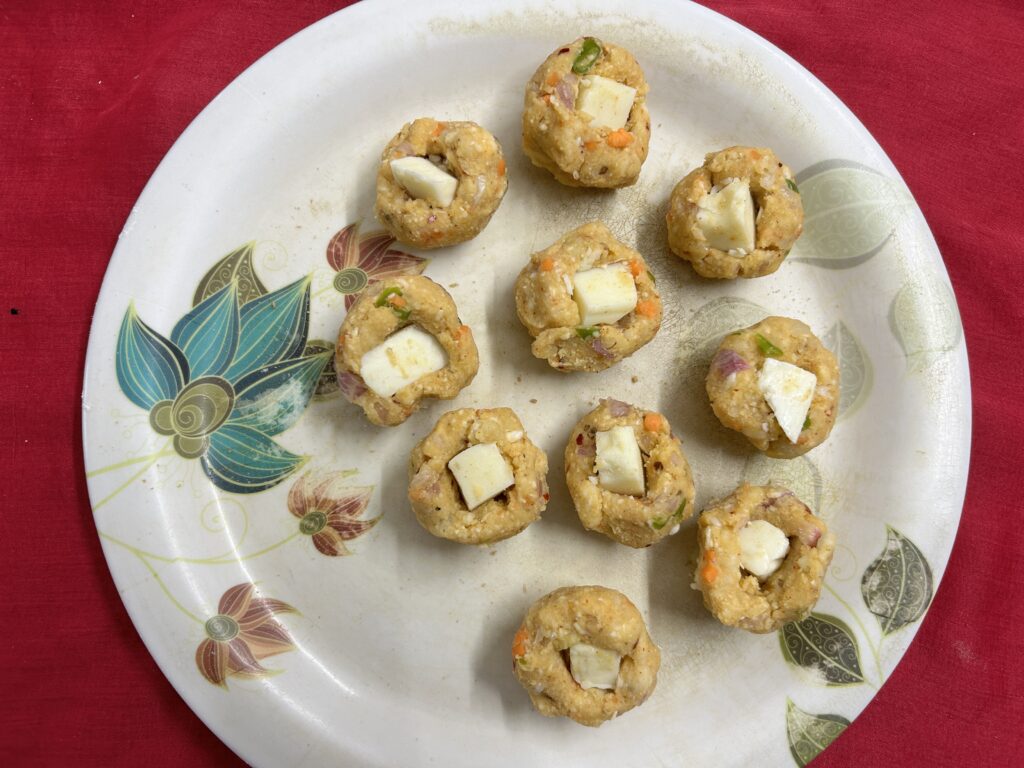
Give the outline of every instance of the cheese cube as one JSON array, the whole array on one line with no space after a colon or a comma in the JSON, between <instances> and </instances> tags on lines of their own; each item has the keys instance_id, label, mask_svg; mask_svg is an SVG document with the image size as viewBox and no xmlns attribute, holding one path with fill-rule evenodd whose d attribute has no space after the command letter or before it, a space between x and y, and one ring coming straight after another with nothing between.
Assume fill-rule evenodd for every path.
<instances>
[{"instance_id":1,"label":"cheese cube","mask_svg":"<svg viewBox=\"0 0 1024 768\"><path fill-rule=\"evenodd\" d=\"M697 222L709 246L723 251L742 250L741 256L755 249L755 219L754 202L749 189L749 183L745 180L734 180L716 192L709 193L698 202Z\"/></svg>"},{"instance_id":2,"label":"cheese cube","mask_svg":"<svg viewBox=\"0 0 1024 768\"><path fill-rule=\"evenodd\" d=\"M622 261L604 266L577 272L573 276L573 298L579 308L582 326L592 326L600 324L612 324L633 311L637 303L637 294L635 282L627 266Z\"/></svg>"},{"instance_id":3,"label":"cheese cube","mask_svg":"<svg viewBox=\"0 0 1024 768\"><path fill-rule=\"evenodd\" d=\"M790 441L796 444L803 428L814 394L817 383L816 375L795 365L767 357L759 374L758 385L780 426Z\"/></svg>"},{"instance_id":4,"label":"cheese cube","mask_svg":"<svg viewBox=\"0 0 1024 768\"><path fill-rule=\"evenodd\" d=\"M587 76L580 81L579 94L575 106L577 111L590 115L593 119L591 125L595 127L605 127L613 131L624 127L628 119L637 91L636 89L605 77L597 76Z\"/></svg>"},{"instance_id":5,"label":"cheese cube","mask_svg":"<svg viewBox=\"0 0 1024 768\"><path fill-rule=\"evenodd\" d=\"M414 198L422 199L436 206L448 207L453 201L458 183L456 178L422 157L410 156L389 161L391 170L396 181Z\"/></svg>"},{"instance_id":6,"label":"cheese cube","mask_svg":"<svg viewBox=\"0 0 1024 768\"><path fill-rule=\"evenodd\" d=\"M743 568L761 580L765 580L780 567L789 550L789 540L783 531L765 520L754 520L749 522L739 531L738 540L740 551L740 563Z\"/></svg>"},{"instance_id":7,"label":"cheese cube","mask_svg":"<svg viewBox=\"0 0 1024 768\"><path fill-rule=\"evenodd\" d=\"M389 397L399 390L423 376L441 369L447 365L448 357L444 349L433 336L414 325L410 325L393 334L380 344L364 354L360 361L360 373L367 387L380 397Z\"/></svg>"},{"instance_id":8,"label":"cheese cube","mask_svg":"<svg viewBox=\"0 0 1024 768\"><path fill-rule=\"evenodd\" d=\"M496 496L515 483L513 471L495 443L480 443L467 448L449 460L448 467L454 476L470 511Z\"/></svg>"},{"instance_id":9,"label":"cheese cube","mask_svg":"<svg viewBox=\"0 0 1024 768\"><path fill-rule=\"evenodd\" d=\"M596 433L596 464L599 486L614 493L643 496L645 492L645 482L642 458L633 428L629 426L616 426L610 430Z\"/></svg>"},{"instance_id":10,"label":"cheese cube","mask_svg":"<svg viewBox=\"0 0 1024 768\"><path fill-rule=\"evenodd\" d=\"M570 668L573 679L584 689L598 688L608 690L614 690L617 683L621 660L621 656L613 651L596 647L583 643L577 643L569 648Z\"/></svg>"}]
</instances>

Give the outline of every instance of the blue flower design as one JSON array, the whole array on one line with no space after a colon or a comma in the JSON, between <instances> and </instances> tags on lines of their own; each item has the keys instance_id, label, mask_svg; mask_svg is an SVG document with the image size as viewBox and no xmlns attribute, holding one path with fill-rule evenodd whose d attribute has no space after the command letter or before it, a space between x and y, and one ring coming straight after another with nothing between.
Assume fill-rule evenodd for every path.
<instances>
[{"instance_id":1,"label":"blue flower design","mask_svg":"<svg viewBox=\"0 0 1024 768\"><path fill-rule=\"evenodd\" d=\"M185 459L200 459L204 471L217 488L234 493L255 493L275 486L305 463L305 457L291 453L270 439L294 424L306 409L331 352L303 355L308 336L311 278L305 277L274 292L258 294L248 290L243 298L236 276L201 300L176 323L167 339L141 320L132 302L127 309L117 338L116 373L121 390L134 404L149 411L151 427L158 433L172 437L175 451Z\"/></svg>"}]
</instances>

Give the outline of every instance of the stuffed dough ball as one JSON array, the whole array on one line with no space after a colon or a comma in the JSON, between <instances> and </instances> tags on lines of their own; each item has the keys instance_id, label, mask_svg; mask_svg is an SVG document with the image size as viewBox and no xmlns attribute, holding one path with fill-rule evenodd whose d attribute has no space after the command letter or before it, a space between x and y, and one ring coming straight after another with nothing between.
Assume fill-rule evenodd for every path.
<instances>
[{"instance_id":1,"label":"stuffed dough ball","mask_svg":"<svg viewBox=\"0 0 1024 768\"><path fill-rule=\"evenodd\" d=\"M533 164L552 173L557 180L569 186L608 188L628 186L636 182L642 165L647 156L650 137L650 120L645 101L648 88L642 70L632 55L626 49L593 37L583 37L556 50L540 65L527 85L523 116L523 149Z\"/></svg>"},{"instance_id":2,"label":"stuffed dough ball","mask_svg":"<svg viewBox=\"0 0 1024 768\"><path fill-rule=\"evenodd\" d=\"M785 317L769 317L752 326L730 334L724 338L712 360L706 379L706 389L713 411L723 425L744 435L754 447L774 458L796 458L823 442L831 432L837 416L840 390L840 371L835 357L803 322Z\"/></svg>"},{"instance_id":3,"label":"stuffed dough ball","mask_svg":"<svg viewBox=\"0 0 1024 768\"><path fill-rule=\"evenodd\" d=\"M789 490L774 486L752 486L744 484L728 497L709 506L701 514L698 525L700 551L695 582L703 595L705 606L721 623L756 633L773 632L789 622L804 619L817 602L835 547L835 539L823 521L817 517Z\"/></svg>"},{"instance_id":4,"label":"stuffed dough ball","mask_svg":"<svg viewBox=\"0 0 1024 768\"><path fill-rule=\"evenodd\" d=\"M629 599L615 590L598 586L580 586L557 589L533 604L513 640L514 671L538 712L549 717L566 716L586 726L597 726L643 703L655 689L661 653L650 637L641 614Z\"/></svg>"},{"instance_id":5,"label":"stuffed dough ball","mask_svg":"<svg viewBox=\"0 0 1024 768\"><path fill-rule=\"evenodd\" d=\"M410 481L408 495L414 513L423 527L435 536L466 544L490 544L517 534L539 518L549 498L546 476L548 465L545 453L529 440L517 415L510 408L468 409L453 410L443 415L432 430L412 451L409 468Z\"/></svg>"},{"instance_id":6,"label":"stuffed dough ball","mask_svg":"<svg viewBox=\"0 0 1024 768\"><path fill-rule=\"evenodd\" d=\"M678 183L672 193L666 218L669 246L676 255L690 262L697 273L708 278L750 278L772 274L780 265L802 232L803 210L800 196L792 173L770 149L737 146L706 154L704 165L692 171Z\"/></svg>"},{"instance_id":7,"label":"stuffed dough ball","mask_svg":"<svg viewBox=\"0 0 1024 768\"><path fill-rule=\"evenodd\" d=\"M604 399L598 407L582 418L572 431L564 455L566 482L581 522L586 529L599 532L620 543L636 548L649 546L676 532L681 522L692 515L695 492L691 471L679 439L674 436L666 418L657 412L641 409L617 400Z\"/></svg>"},{"instance_id":8,"label":"stuffed dough ball","mask_svg":"<svg viewBox=\"0 0 1024 768\"><path fill-rule=\"evenodd\" d=\"M453 245L473 238L485 227L501 202L507 188L506 164L500 145L493 135L475 123L467 121L440 122L431 118L420 118L404 126L383 150L377 176L375 213L386 229L398 240L410 246L427 249Z\"/></svg>"},{"instance_id":9,"label":"stuffed dough ball","mask_svg":"<svg viewBox=\"0 0 1024 768\"><path fill-rule=\"evenodd\" d=\"M340 390L348 400L362 407L368 419L378 426L394 426L403 422L418 409L425 398L451 399L474 379L479 365L478 353L471 329L462 323L453 300L444 288L424 275L398 277L370 285L350 309L340 328L335 355L335 362Z\"/></svg>"},{"instance_id":10,"label":"stuffed dough ball","mask_svg":"<svg viewBox=\"0 0 1024 768\"><path fill-rule=\"evenodd\" d=\"M548 248L533 255L518 277L515 288L517 315L533 338L532 353L558 370L595 372L607 369L652 340L661 326L662 304L652 275L642 255L617 240L602 222L591 222L569 232Z\"/></svg>"}]
</instances>

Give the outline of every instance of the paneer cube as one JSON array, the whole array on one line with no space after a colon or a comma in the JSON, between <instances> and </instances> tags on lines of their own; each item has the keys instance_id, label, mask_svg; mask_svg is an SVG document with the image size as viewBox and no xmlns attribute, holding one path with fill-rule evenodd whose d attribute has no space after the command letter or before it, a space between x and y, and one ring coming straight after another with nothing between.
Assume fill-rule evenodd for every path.
<instances>
[{"instance_id":1,"label":"paneer cube","mask_svg":"<svg viewBox=\"0 0 1024 768\"><path fill-rule=\"evenodd\" d=\"M643 496L645 492L645 481L642 457L635 433L631 426L616 426L609 430L596 433L596 465L599 486L606 490L619 494Z\"/></svg>"},{"instance_id":2,"label":"paneer cube","mask_svg":"<svg viewBox=\"0 0 1024 768\"><path fill-rule=\"evenodd\" d=\"M739 531L738 540L740 551L740 563L742 567L762 581L778 570L789 551L789 540L783 531L765 520L754 520L749 522Z\"/></svg>"},{"instance_id":3,"label":"paneer cube","mask_svg":"<svg viewBox=\"0 0 1024 768\"><path fill-rule=\"evenodd\" d=\"M635 309L637 302L637 293L635 281L626 264L618 262L604 266L577 272L573 276L573 298L579 309L582 326L593 326L601 324L613 324Z\"/></svg>"},{"instance_id":4,"label":"paneer cube","mask_svg":"<svg viewBox=\"0 0 1024 768\"><path fill-rule=\"evenodd\" d=\"M448 207L454 199L458 182L456 178L438 167L426 158L413 156L390 160L390 168L395 179L412 197L424 200L437 207Z\"/></svg>"},{"instance_id":5,"label":"paneer cube","mask_svg":"<svg viewBox=\"0 0 1024 768\"><path fill-rule=\"evenodd\" d=\"M755 208L748 181L744 180L734 180L719 190L708 194L698 202L697 222L709 246L724 251L742 251L739 255L743 255L755 249L756 240L755 231Z\"/></svg>"},{"instance_id":6,"label":"paneer cube","mask_svg":"<svg viewBox=\"0 0 1024 768\"><path fill-rule=\"evenodd\" d=\"M798 440L807 416L817 384L816 375L795 365L772 358L766 358L758 377L758 385L784 433L794 445Z\"/></svg>"},{"instance_id":7,"label":"paneer cube","mask_svg":"<svg viewBox=\"0 0 1024 768\"><path fill-rule=\"evenodd\" d=\"M597 647L584 643L577 643L569 648L570 668L573 679L584 689L598 688L608 690L614 690L617 684L621 661L621 656L613 651Z\"/></svg>"},{"instance_id":8,"label":"paneer cube","mask_svg":"<svg viewBox=\"0 0 1024 768\"><path fill-rule=\"evenodd\" d=\"M585 113L593 118L591 125L597 127L605 127L613 131L623 128L626 124L637 93L636 89L611 79L600 76L586 76L580 82L579 92L575 106L577 111Z\"/></svg>"},{"instance_id":9,"label":"paneer cube","mask_svg":"<svg viewBox=\"0 0 1024 768\"><path fill-rule=\"evenodd\" d=\"M496 496L514 484L515 479L511 468L495 443L480 443L467 448L449 460L448 467L454 476L470 511Z\"/></svg>"},{"instance_id":10,"label":"paneer cube","mask_svg":"<svg viewBox=\"0 0 1024 768\"><path fill-rule=\"evenodd\" d=\"M447 354L436 338L415 325L409 325L390 336L386 340L363 355L360 362L360 373L367 387L380 397L390 397L399 390L423 376L444 368L448 362Z\"/></svg>"}]
</instances>

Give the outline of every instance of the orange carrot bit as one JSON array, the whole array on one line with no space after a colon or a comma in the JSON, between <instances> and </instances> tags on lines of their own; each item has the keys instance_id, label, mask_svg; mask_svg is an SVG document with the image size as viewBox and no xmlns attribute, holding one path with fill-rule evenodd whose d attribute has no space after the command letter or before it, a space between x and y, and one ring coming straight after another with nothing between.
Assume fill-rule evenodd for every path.
<instances>
[{"instance_id":1,"label":"orange carrot bit","mask_svg":"<svg viewBox=\"0 0 1024 768\"><path fill-rule=\"evenodd\" d=\"M643 418L643 422L645 430L653 432L656 432L661 430L663 423L663 419L658 413L646 413Z\"/></svg>"},{"instance_id":2,"label":"orange carrot bit","mask_svg":"<svg viewBox=\"0 0 1024 768\"><path fill-rule=\"evenodd\" d=\"M756 149L752 149L749 154L752 159L756 161L762 159L762 154Z\"/></svg>"},{"instance_id":3,"label":"orange carrot bit","mask_svg":"<svg viewBox=\"0 0 1024 768\"><path fill-rule=\"evenodd\" d=\"M554 261L550 257L542 259L539 265L539 269L546 272L554 270Z\"/></svg>"},{"instance_id":4,"label":"orange carrot bit","mask_svg":"<svg viewBox=\"0 0 1024 768\"><path fill-rule=\"evenodd\" d=\"M390 305L394 307L401 308L405 307L408 303L406 299L402 296L395 294L387 296L387 300Z\"/></svg>"},{"instance_id":5,"label":"orange carrot bit","mask_svg":"<svg viewBox=\"0 0 1024 768\"><path fill-rule=\"evenodd\" d=\"M646 299L637 303L636 307L636 311L639 315L647 317L655 317L658 313L658 302L652 299Z\"/></svg>"},{"instance_id":6,"label":"orange carrot bit","mask_svg":"<svg viewBox=\"0 0 1024 768\"><path fill-rule=\"evenodd\" d=\"M629 266L630 272L634 278L638 277L644 272L644 268L639 259L634 259L630 261Z\"/></svg>"},{"instance_id":7,"label":"orange carrot bit","mask_svg":"<svg viewBox=\"0 0 1024 768\"><path fill-rule=\"evenodd\" d=\"M504 176L507 168L505 158L500 159L497 167L497 171L499 176Z\"/></svg>"},{"instance_id":8,"label":"orange carrot bit","mask_svg":"<svg viewBox=\"0 0 1024 768\"><path fill-rule=\"evenodd\" d=\"M512 653L514 658L517 658L525 656L527 648L528 634L525 626L521 626L514 637L512 648Z\"/></svg>"},{"instance_id":9,"label":"orange carrot bit","mask_svg":"<svg viewBox=\"0 0 1024 768\"><path fill-rule=\"evenodd\" d=\"M559 75L555 72L551 72L548 76L545 82L549 86L555 87L560 79Z\"/></svg>"},{"instance_id":10,"label":"orange carrot bit","mask_svg":"<svg viewBox=\"0 0 1024 768\"><path fill-rule=\"evenodd\" d=\"M470 329L468 325L463 324L459 326L456 333L459 338L464 338L470 333Z\"/></svg>"},{"instance_id":11,"label":"orange carrot bit","mask_svg":"<svg viewBox=\"0 0 1024 768\"><path fill-rule=\"evenodd\" d=\"M635 137L630 133L623 129L619 129L609 134L606 139L607 144L615 148L624 148L633 143Z\"/></svg>"},{"instance_id":12,"label":"orange carrot bit","mask_svg":"<svg viewBox=\"0 0 1024 768\"><path fill-rule=\"evenodd\" d=\"M716 551L712 549L705 552L705 563L701 570L701 577L704 582L708 584L713 584L717 578L719 572L715 564L716 556Z\"/></svg>"},{"instance_id":13,"label":"orange carrot bit","mask_svg":"<svg viewBox=\"0 0 1024 768\"><path fill-rule=\"evenodd\" d=\"M444 131L446 127L446 123L439 121L436 125L433 131L432 135L435 137L440 135Z\"/></svg>"},{"instance_id":14,"label":"orange carrot bit","mask_svg":"<svg viewBox=\"0 0 1024 768\"><path fill-rule=\"evenodd\" d=\"M550 105L551 103L551 94L545 94L540 98L545 102Z\"/></svg>"},{"instance_id":15,"label":"orange carrot bit","mask_svg":"<svg viewBox=\"0 0 1024 768\"><path fill-rule=\"evenodd\" d=\"M592 139L584 142L583 146L586 151L591 151L597 147L601 143L597 140Z\"/></svg>"}]
</instances>

